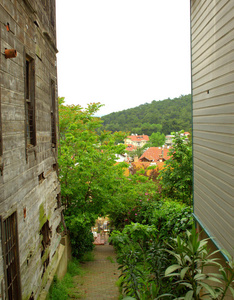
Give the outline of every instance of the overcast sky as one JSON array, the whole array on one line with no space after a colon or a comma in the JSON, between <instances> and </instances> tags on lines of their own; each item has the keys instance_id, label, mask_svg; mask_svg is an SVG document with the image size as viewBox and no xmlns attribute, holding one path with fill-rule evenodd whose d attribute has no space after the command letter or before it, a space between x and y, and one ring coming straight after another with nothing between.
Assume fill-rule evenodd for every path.
<instances>
[{"instance_id":1,"label":"overcast sky","mask_svg":"<svg viewBox=\"0 0 234 300\"><path fill-rule=\"evenodd\" d=\"M156 100L178 97L182 94L187 94L191 92L190 79L190 13L188 0L65 0L57 0L57 45L59 52L57 56L58 60L58 95L65 98L67 104L79 104L84 107L91 102L100 102L105 105L99 112L99 116L118 111Z\"/></svg>"}]
</instances>

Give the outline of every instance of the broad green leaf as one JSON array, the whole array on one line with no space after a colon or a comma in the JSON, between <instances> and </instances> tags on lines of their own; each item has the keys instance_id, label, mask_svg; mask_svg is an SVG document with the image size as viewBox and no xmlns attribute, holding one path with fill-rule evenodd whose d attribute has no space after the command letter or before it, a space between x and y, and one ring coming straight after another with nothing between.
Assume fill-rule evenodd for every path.
<instances>
[{"instance_id":1,"label":"broad green leaf","mask_svg":"<svg viewBox=\"0 0 234 300\"><path fill-rule=\"evenodd\" d=\"M174 298L174 295L170 294L165 294L161 295L153 300L158 300L164 297L173 296Z\"/></svg>"},{"instance_id":2,"label":"broad green leaf","mask_svg":"<svg viewBox=\"0 0 234 300\"><path fill-rule=\"evenodd\" d=\"M181 266L177 264L173 265L172 265L166 269L165 274L165 276L167 276L173 272L178 269L181 269Z\"/></svg>"},{"instance_id":3,"label":"broad green leaf","mask_svg":"<svg viewBox=\"0 0 234 300\"><path fill-rule=\"evenodd\" d=\"M192 289L192 285L191 284L186 282L184 282L180 283L180 284L185 286L189 288L190 289Z\"/></svg>"},{"instance_id":4,"label":"broad green leaf","mask_svg":"<svg viewBox=\"0 0 234 300\"><path fill-rule=\"evenodd\" d=\"M208 277L204 274L197 274L194 276L194 280L203 280L207 278Z\"/></svg>"},{"instance_id":5,"label":"broad green leaf","mask_svg":"<svg viewBox=\"0 0 234 300\"><path fill-rule=\"evenodd\" d=\"M193 291L191 290L192 291L188 291L185 296L184 300L189 300L193 299Z\"/></svg>"},{"instance_id":6,"label":"broad green leaf","mask_svg":"<svg viewBox=\"0 0 234 300\"><path fill-rule=\"evenodd\" d=\"M229 288L231 292L233 297L234 297L234 289L233 288L229 286Z\"/></svg>"},{"instance_id":7,"label":"broad green leaf","mask_svg":"<svg viewBox=\"0 0 234 300\"><path fill-rule=\"evenodd\" d=\"M216 295L214 288L207 284L208 283L200 282L200 285L204 286L202 287L204 288L209 292L211 296L215 297Z\"/></svg>"},{"instance_id":8,"label":"broad green leaf","mask_svg":"<svg viewBox=\"0 0 234 300\"><path fill-rule=\"evenodd\" d=\"M182 269L180 273L180 278L183 280L186 273L189 269L191 267L186 267Z\"/></svg>"},{"instance_id":9,"label":"broad green leaf","mask_svg":"<svg viewBox=\"0 0 234 300\"><path fill-rule=\"evenodd\" d=\"M209 277L206 279L214 282L222 283L223 282L218 279L219 278L213 277Z\"/></svg>"}]
</instances>

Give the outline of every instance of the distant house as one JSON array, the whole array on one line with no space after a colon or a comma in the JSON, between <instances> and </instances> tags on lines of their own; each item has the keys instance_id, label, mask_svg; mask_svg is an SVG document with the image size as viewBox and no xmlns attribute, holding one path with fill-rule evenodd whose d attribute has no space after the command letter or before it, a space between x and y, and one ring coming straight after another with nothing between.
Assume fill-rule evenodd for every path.
<instances>
[{"instance_id":1,"label":"distant house","mask_svg":"<svg viewBox=\"0 0 234 300\"><path fill-rule=\"evenodd\" d=\"M124 144L130 144L136 147L140 148L144 146L149 140L149 136L145 135L141 135L133 134L129 136L126 137L124 142L126 143Z\"/></svg>"},{"instance_id":2,"label":"distant house","mask_svg":"<svg viewBox=\"0 0 234 300\"><path fill-rule=\"evenodd\" d=\"M137 148L137 147L131 144L128 144L126 148L126 151L131 152L136 150Z\"/></svg>"},{"instance_id":3,"label":"distant house","mask_svg":"<svg viewBox=\"0 0 234 300\"><path fill-rule=\"evenodd\" d=\"M168 147L150 147L145 151L139 159L140 162L150 162L152 166L154 164L156 165L160 163L162 163L166 160L170 158L170 156L168 155L170 148Z\"/></svg>"},{"instance_id":4,"label":"distant house","mask_svg":"<svg viewBox=\"0 0 234 300\"><path fill-rule=\"evenodd\" d=\"M194 213L197 223L199 224L198 229L202 233L202 237L210 237L213 242L209 244L212 249L225 249L234 255L234 86L233 82L234 78L234 72L233 31L234 27L233 16L234 2L225 0L215 1L195 0L191 0L191 41L192 75L193 121L193 145L194 177Z\"/></svg>"},{"instance_id":5,"label":"distant house","mask_svg":"<svg viewBox=\"0 0 234 300\"><path fill-rule=\"evenodd\" d=\"M128 161L128 157L127 154L117 154L115 155L116 157L116 162L127 162Z\"/></svg>"},{"instance_id":6,"label":"distant house","mask_svg":"<svg viewBox=\"0 0 234 300\"><path fill-rule=\"evenodd\" d=\"M165 145L168 146L172 146L173 144L173 140L175 136L173 135L166 135L165 138ZM188 142L190 134L189 132L183 132L185 133L181 133L180 136L184 136L185 137L184 141L187 142Z\"/></svg>"},{"instance_id":7,"label":"distant house","mask_svg":"<svg viewBox=\"0 0 234 300\"><path fill-rule=\"evenodd\" d=\"M170 146L174 145L173 144L173 140L175 136L173 135L166 135L165 138L165 145Z\"/></svg>"}]
</instances>

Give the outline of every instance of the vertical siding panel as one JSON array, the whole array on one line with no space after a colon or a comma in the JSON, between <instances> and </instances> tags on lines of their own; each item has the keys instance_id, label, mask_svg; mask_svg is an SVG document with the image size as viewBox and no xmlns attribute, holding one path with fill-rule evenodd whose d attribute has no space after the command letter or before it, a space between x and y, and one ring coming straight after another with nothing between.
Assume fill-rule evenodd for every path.
<instances>
[{"instance_id":1,"label":"vertical siding panel","mask_svg":"<svg viewBox=\"0 0 234 300\"><path fill-rule=\"evenodd\" d=\"M229 0L212 1L204 0L191 0L191 29L192 35L191 39L193 102L193 138L194 172L194 212L196 217L215 240L221 248L226 248L233 256L234 238L234 126L234 21L233 14L234 2Z\"/></svg>"}]
</instances>

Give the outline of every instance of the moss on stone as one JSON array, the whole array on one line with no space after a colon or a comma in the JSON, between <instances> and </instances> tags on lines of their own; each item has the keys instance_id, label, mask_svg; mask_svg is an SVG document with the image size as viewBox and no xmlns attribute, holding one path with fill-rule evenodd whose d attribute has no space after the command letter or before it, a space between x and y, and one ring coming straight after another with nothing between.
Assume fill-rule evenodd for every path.
<instances>
[{"instance_id":1,"label":"moss on stone","mask_svg":"<svg viewBox=\"0 0 234 300\"><path fill-rule=\"evenodd\" d=\"M48 257L50 252L49 250L51 249L47 248L46 248L44 253L41 259L42 264L44 264L44 263Z\"/></svg>"},{"instance_id":2,"label":"moss on stone","mask_svg":"<svg viewBox=\"0 0 234 300\"><path fill-rule=\"evenodd\" d=\"M39 230L41 230L41 229L45 223L46 223L47 219L45 212L43 203L42 203L39 208Z\"/></svg>"}]
</instances>

